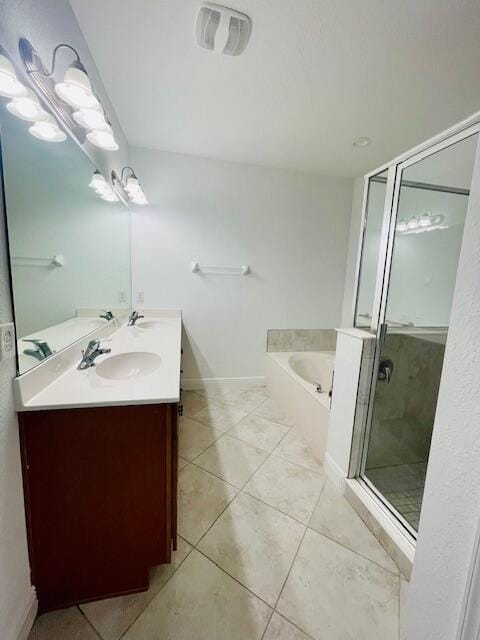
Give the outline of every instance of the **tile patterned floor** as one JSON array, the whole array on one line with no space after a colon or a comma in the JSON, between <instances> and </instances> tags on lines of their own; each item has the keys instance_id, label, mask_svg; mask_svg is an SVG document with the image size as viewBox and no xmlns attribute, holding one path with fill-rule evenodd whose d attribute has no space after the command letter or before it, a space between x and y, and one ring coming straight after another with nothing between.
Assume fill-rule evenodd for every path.
<instances>
[{"instance_id":1,"label":"tile patterned floor","mask_svg":"<svg viewBox=\"0 0 480 640\"><path fill-rule=\"evenodd\" d=\"M427 466L427 462L418 462L418 463L394 465L383 467L368 469L367 476L384 496L417 532L425 484Z\"/></svg>"},{"instance_id":2,"label":"tile patterned floor","mask_svg":"<svg viewBox=\"0 0 480 640\"><path fill-rule=\"evenodd\" d=\"M327 480L321 464L311 456L309 449L271 400L263 386L230 391L188 392L184 394L184 418L180 419L179 502L179 544L171 565L153 568L148 592L96 602L44 615L38 618L28 640L249 640L398 640L401 606L407 586L389 556L346 501Z\"/></svg>"}]
</instances>

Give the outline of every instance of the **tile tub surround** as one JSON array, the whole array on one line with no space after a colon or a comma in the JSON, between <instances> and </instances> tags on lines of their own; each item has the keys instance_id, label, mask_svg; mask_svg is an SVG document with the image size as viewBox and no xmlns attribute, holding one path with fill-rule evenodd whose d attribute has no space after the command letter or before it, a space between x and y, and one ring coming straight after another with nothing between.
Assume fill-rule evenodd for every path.
<instances>
[{"instance_id":1,"label":"tile tub surround","mask_svg":"<svg viewBox=\"0 0 480 640\"><path fill-rule=\"evenodd\" d=\"M244 417L235 421L227 412L225 431L196 420L195 413L203 418L205 407L236 406L231 397L227 400L195 392L184 393L183 401L193 412L181 437L183 449L191 459L182 458L182 469L179 475L179 546L171 565L154 569L149 591L91 603L41 616L35 625L29 640L100 640L226 640L346 640L399 640L400 575L380 544L345 500L326 480L324 469L263 389L258 390L259 403ZM250 468L251 478L234 486L222 476L239 476L238 469ZM215 451L216 465L210 470L199 466L203 453ZM223 437L237 444L237 461L230 455L230 449L217 446ZM245 399L239 391L238 412L245 408ZM262 451L262 462L251 452L251 448ZM254 447L252 440L256 433L258 438Z\"/></svg>"},{"instance_id":2,"label":"tile tub surround","mask_svg":"<svg viewBox=\"0 0 480 640\"><path fill-rule=\"evenodd\" d=\"M334 351L336 347L336 331L333 329L308 329L304 330L292 329L269 329L267 333L267 352L277 352L324 351Z\"/></svg>"},{"instance_id":3,"label":"tile tub surround","mask_svg":"<svg viewBox=\"0 0 480 640\"><path fill-rule=\"evenodd\" d=\"M334 352L328 351L316 351L312 352L270 352L266 354L266 372L267 386L273 400L288 417L291 422L307 443L313 453L319 461L323 462L327 441L330 412L330 399L328 393L332 379L334 362ZM301 362L302 358L312 358L318 368L318 379L322 381L323 393L316 392L315 385L304 378L292 369L291 363L292 359Z\"/></svg>"}]
</instances>

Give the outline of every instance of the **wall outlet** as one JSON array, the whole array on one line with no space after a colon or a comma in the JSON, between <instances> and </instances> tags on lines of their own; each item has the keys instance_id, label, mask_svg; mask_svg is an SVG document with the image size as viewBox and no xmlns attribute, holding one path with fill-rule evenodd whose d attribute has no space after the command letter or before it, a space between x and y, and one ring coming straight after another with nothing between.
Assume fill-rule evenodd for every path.
<instances>
[{"instance_id":1,"label":"wall outlet","mask_svg":"<svg viewBox=\"0 0 480 640\"><path fill-rule=\"evenodd\" d=\"M119 293L118 299L119 303L126 303L127 301L127 292L124 290L120 290Z\"/></svg>"},{"instance_id":2,"label":"wall outlet","mask_svg":"<svg viewBox=\"0 0 480 640\"><path fill-rule=\"evenodd\" d=\"M0 325L0 360L4 360L9 359L15 357L16 351L14 323L6 323Z\"/></svg>"},{"instance_id":3,"label":"wall outlet","mask_svg":"<svg viewBox=\"0 0 480 640\"><path fill-rule=\"evenodd\" d=\"M136 295L136 302L139 303L143 303L144 301L144 292L142 291L138 291Z\"/></svg>"}]
</instances>

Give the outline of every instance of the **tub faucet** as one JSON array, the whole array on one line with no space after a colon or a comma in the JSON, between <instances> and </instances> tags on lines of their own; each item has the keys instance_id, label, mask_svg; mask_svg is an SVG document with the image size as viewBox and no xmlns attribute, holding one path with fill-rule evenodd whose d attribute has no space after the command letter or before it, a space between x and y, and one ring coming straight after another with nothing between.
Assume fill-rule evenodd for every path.
<instances>
[{"instance_id":1,"label":"tub faucet","mask_svg":"<svg viewBox=\"0 0 480 640\"><path fill-rule=\"evenodd\" d=\"M111 349L100 348L100 340L91 340L85 350L82 350L82 359L79 364L77 368L79 370L84 370L93 366L95 366L95 360L98 356L112 352Z\"/></svg>"},{"instance_id":2,"label":"tub faucet","mask_svg":"<svg viewBox=\"0 0 480 640\"><path fill-rule=\"evenodd\" d=\"M106 321L111 321L114 317L113 313L109 310L104 310L104 314L102 314L98 317L108 320Z\"/></svg>"},{"instance_id":3,"label":"tub faucet","mask_svg":"<svg viewBox=\"0 0 480 640\"><path fill-rule=\"evenodd\" d=\"M137 320L144 318L144 315L140 315L138 311L134 310L130 316L128 322L128 326L134 326Z\"/></svg>"},{"instance_id":4,"label":"tub faucet","mask_svg":"<svg viewBox=\"0 0 480 640\"><path fill-rule=\"evenodd\" d=\"M321 383L319 382L314 381L313 384L315 385L315 389L317 393L321 393L323 392L323 388Z\"/></svg>"},{"instance_id":5,"label":"tub faucet","mask_svg":"<svg viewBox=\"0 0 480 640\"><path fill-rule=\"evenodd\" d=\"M26 355L31 356L35 358L39 361L41 361L49 356L53 355L54 351L50 347L46 341L41 339L23 339L24 342L31 342L35 347L30 349L26 349L22 352Z\"/></svg>"}]
</instances>

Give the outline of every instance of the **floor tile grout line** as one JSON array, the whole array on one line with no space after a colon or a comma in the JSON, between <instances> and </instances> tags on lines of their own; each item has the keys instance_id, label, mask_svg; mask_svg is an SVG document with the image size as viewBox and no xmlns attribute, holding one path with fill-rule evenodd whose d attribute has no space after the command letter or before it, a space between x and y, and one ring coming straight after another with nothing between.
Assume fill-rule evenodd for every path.
<instances>
[{"instance_id":1,"label":"floor tile grout line","mask_svg":"<svg viewBox=\"0 0 480 640\"><path fill-rule=\"evenodd\" d=\"M177 534L179 537L191 547L188 551L186 555L183 559L168 578L159 590L146 605L140 613L135 618L131 623L119 637L118 640L122 639L130 629L143 614L153 601L160 593L166 586L177 572L191 553L194 548L186 539L181 536Z\"/></svg>"},{"instance_id":2,"label":"floor tile grout line","mask_svg":"<svg viewBox=\"0 0 480 640\"><path fill-rule=\"evenodd\" d=\"M306 525L308 529L334 543L348 551L375 565L381 569L396 577L400 577L400 571L397 566L397 572L388 569L374 560L368 557L349 547L335 539L322 532L318 531L314 528L309 525ZM392 558L391 559L387 552L387 556L394 562Z\"/></svg>"},{"instance_id":3,"label":"floor tile grout line","mask_svg":"<svg viewBox=\"0 0 480 640\"><path fill-rule=\"evenodd\" d=\"M101 640L104 640L103 636L100 633L95 626L90 620L87 615L83 612L80 605L75 605L77 609L85 620L89 626L94 632L97 637Z\"/></svg>"},{"instance_id":4,"label":"floor tile grout line","mask_svg":"<svg viewBox=\"0 0 480 640\"><path fill-rule=\"evenodd\" d=\"M198 541L194 544L190 542L199 552L198 546L205 537L209 532L218 520L229 507L238 496L240 492L240 490L232 485L231 485L237 492L221 511Z\"/></svg>"},{"instance_id":5,"label":"floor tile grout line","mask_svg":"<svg viewBox=\"0 0 480 640\"><path fill-rule=\"evenodd\" d=\"M274 611L274 607L270 604L262 597L257 594L249 587L242 583L239 579L232 575L225 569L209 556L199 548L195 547L196 551L213 564L225 574L253 596L267 606L270 610Z\"/></svg>"},{"instance_id":6,"label":"floor tile grout line","mask_svg":"<svg viewBox=\"0 0 480 640\"><path fill-rule=\"evenodd\" d=\"M304 635L305 635L308 640L318 640L308 633L294 622L288 618L286 616L276 609L275 608L274 613L275 614L276 614L284 620L286 621L294 627Z\"/></svg>"},{"instance_id":7,"label":"floor tile grout line","mask_svg":"<svg viewBox=\"0 0 480 640\"><path fill-rule=\"evenodd\" d=\"M324 533L317 530L313 527L311 525L313 514L319 503L326 485L330 481L327 475L326 480L320 496L313 510L308 523L306 527L313 531L344 548L356 554L364 559L369 561L393 575L401 575L400 570L393 559L374 534L370 530L364 521L356 514L381 547L388 557L395 565L397 569L397 573L379 564L379 563L338 541Z\"/></svg>"},{"instance_id":8,"label":"floor tile grout line","mask_svg":"<svg viewBox=\"0 0 480 640\"><path fill-rule=\"evenodd\" d=\"M254 409L245 412L238 403L232 403L226 404L216 400L209 400L207 395L204 395L207 403L207 407L205 407L196 413L198 413L208 407L208 401L222 408L235 408L246 413L247 414L238 421L240 422L248 417L252 415L268 420L283 427L292 428L292 425L287 425L280 422L271 419L256 413L255 413L261 405L262 406L265 402L272 399L268 397L261 401ZM188 417L196 421L205 426L212 426L204 423L198 419L193 416L189 416L185 415L184 417ZM237 423L231 427L236 426Z\"/></svg>"},{"instance_id":9,"label":"floor tile grout line","mask_svg":"<svg viewBox=\"0 0 480 640\"><path fill-rule=\"evenodd\" d=\"M270 615L264 630L260 638L260 640L263 640L268 629L271 621L275 613L275 609L272 608L271 611Z\"/></svg>"},{"instance_id":10,"label":"floor tile grout line","mask_svg":"<svg viewBox=\"0 0 480 640\"><path fill-rule=\"evenodd\" d=\"M307 524L304 531L303 535L297 548L297 550L291 563L285 579L280 589L279 594L275 603L274 609L276 610L282 594L284 590L286 584L290 575L297 557L306 535L309 528ZM315 504L312 513L317 507L325 488L326 483L325 482Z\"/></svg>"},{"instance_id":11,"label":"floor tile grout line","mask_svg":"<svg viewBox=\"0 0 480 640\"><path fill-rule=\"evenodd\" d=\"M241 493L257 500L263 504L292 519L306 528L309 524L290 514L269 503L255 495L249 493L249 492L244 489L251 479L260 471L262 466L264 465L268 458L267 458L263 464L256 470L242 488L239 488L208 470L201 467L193 461L183 467L185 468L190 465L192 465L204 472L211 475L215 478L224 482L237 491L237 494L227 506L229 506L237 496L237 495ZM326 481L326 477L321 490L322 493ZM310 523L311 514L308 518ZM302 467L300 468L304 469L306 468ZM321 479L320 475L318 479ZM187 542L192 543L187 540Z\"/></svg>"},{"instance_id":12,"label":"floor tile grout line","mask_svg":"<svg viewBox=\"0 0 480 640\"><path fill-rule=\"evenodd\" d=\"M281 514L290 518L305 527L309 527L307 523L300 520L296 517L284 511L253 494L251 494L243 488L238 492L243 494L260 502L266 506L273 509ZM323 486L321 490L323 492ZM310 515L309 518L310 521Z\"/></svg>"}]
</instances>

